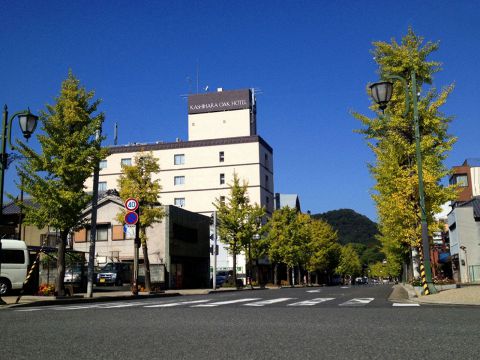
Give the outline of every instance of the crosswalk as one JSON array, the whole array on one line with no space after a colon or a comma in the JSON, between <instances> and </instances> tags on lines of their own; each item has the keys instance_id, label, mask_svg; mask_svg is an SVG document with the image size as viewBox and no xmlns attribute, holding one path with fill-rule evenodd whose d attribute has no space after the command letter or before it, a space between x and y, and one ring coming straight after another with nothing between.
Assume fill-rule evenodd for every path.
<instances>
[{"instance_id":1,"label":"crosswalk","mask_svg":"<svg viewBox=\"0 0 480 360\"><path fill-rule=\"evenodd\" d=\"M153 302L136 301L122 302L113 302L86 304L44 306L15 309L15 311L22 312L31 312L43 310L66 311L92 309L115 309L140 307L142 308L155 309L179 307L200 308L211 308L225 306L260 307L267 307L273 305L291 307L309 307L322 306L327 303L331 306L350 307L363 307L367 306L373 302L376 298L367 298L337 299L333 297L318 297L305 300L301 300L291 297L280 297L278 298L265 299L259 298L241 298L218 301L215 298L190 300L165 300ZM420 306L417 303L392 303L391 307L397 307Z\"/></svg>"}]
</instances>

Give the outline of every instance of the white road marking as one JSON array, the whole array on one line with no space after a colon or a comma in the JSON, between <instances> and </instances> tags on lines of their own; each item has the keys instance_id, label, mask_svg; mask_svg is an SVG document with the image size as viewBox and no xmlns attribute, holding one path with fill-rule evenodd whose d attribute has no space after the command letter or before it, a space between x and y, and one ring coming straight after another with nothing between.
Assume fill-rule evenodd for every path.
<instances>
[{"instance_id":1,"label":"white road marking","mask_svg":"<svg viewBox=\"0 0 480 360\"><path fill-rule=\"evenodd\" d=\"M325 302L330 301L336 299L334 298L314 298L314 299L303 301L298 302L286 305L289 306L311 306L319 304Z\"/></svg>"},{"instance_id":2,"label":"white road marking","mask_svg":"<svg viewBox=\"0 0 480 360\"><path fill-rule=\"evenodd\" d=\"M22 312L31 312L35 311L44 310L40 308L34 308L32 309L23 309L15 310L13 311Z\"/></svg>"},{"instance_id":3,"label":"white road marking","mask_svg":"<svg viewBox=\"0 0 480 360\"><path fill-rule=\"evenodd\" d=\"M214 307L222 305L234 304L235 303L248 302L258 300L262 300L259 298L248 298L244 299L239 299L227 301L215 302L216 303L202 304L190 306L193 307Z\"/></svg>"},{"instance_id":4,"label":"white road marking","mask_svg":"<svg viewBox=\"0 0 480 360\"><path fill-rule=\"evenodd\" d=\"M172 307L186 305L200 303L202 303L210 301L209 299L204 299L206 300L185 301L181 302L169 303L158 304L152 305L143 306L146 308L168 307Z\"/></svg>"},{"instance_id":5,"label":"white road marking","mask_svg":"<svg viewBox=\"0 0 480 360\"><path fill-rule=\"evenodd\" d=\"M322 291L320 290L309 290L305 292L309 293L318 293Z\"/></svg>"},{"instance_id":6,"label":"white road marking","mask_svg":"<svg viewBox=\"0 0 480 360\"><path fill-rule=\"evenodd\" d=\"M341 306L363 306L369 303L375 299L373 298L355 298L338 305Z\"/></svg>"},{"instance_id":7,"label":"white road marking","mask_svg":"<svg viewBox=\"0 0 480 360\"><path fill-rule=\"evenodd\" d=\"M398 307L416 307L421 305L417 303L393 303L393 305L391 306Z\"/></svg>"},{"instance_id":8,"label":"white road marking","mask_svg":"<svg viewBox=\"0 0 480 360\"><path fill-rule=\"evenodd\" d=\"M296 298L276 298L278 299L273 299L256 302L245 304L243 305L246 306L263 306L286 301Z\"/></svg>"},{"instance_id":9,"label":"white road marking","mask_svg":"<svg viewBox=\"0 0 480 360\"><path fill-rule=\"evenodd\" d=\"M348 286L343 286L340 288L345 289L351 288Z\"/></svg>"},{"instance_id":10,"label":"white road marking","mask_svg":"<svg viewBox=\"0 0 480 360\"><path fill-rule=\"evenodd\" d=\"M140 304L121 304L117 305L113 304L112 305L102 306L102 308L117 308L128 307L137 306Z\"/></svg>"}]
</instances>

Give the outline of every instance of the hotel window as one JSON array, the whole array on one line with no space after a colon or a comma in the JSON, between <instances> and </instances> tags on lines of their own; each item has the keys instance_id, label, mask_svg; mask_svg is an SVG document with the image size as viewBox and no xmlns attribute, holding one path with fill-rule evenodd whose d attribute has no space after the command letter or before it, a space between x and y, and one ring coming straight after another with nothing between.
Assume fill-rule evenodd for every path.
<instances>
[{"instance_id":1,"label":"hotel window","mask_svg":"<svg viewBox=\"0 0 480 360\"><path fill-rule=\"evenodd\" d=\"M132 163L131 158L125 158L121 159L121 166L131 166Z\"/></svg>"},{"instance_id":2,"label":"hotel window","mask_svg":"<svg viewBox=\"0 0 480 360\"><path fill-rule=\"evenodd\" d=\"M183 165L185 162L185 155L183 154L175 154L174 157L174 165Z\"/></svg>"},{"instance_id":3,"label":"hotel window","mask_svg":"<svg viewBox=\"0 0 480 360\"><path fill-rule=\"evenodd\" d=\"M174 179L174 185L183 185L185 182L185 176L175 176Z\"/></svg>"},{"instance_id":4,"label":"hotel window","mask_svg":"<svg viewBox=\"0 0 480 360\"><path fill-rule=\"evenodd\" d=\"M264 154L264 166L268 168L268 154Z\"/></svg>"},{"instance_id":5,"label":"hotel window","mask_svg":"<svg viewBox=\"0 0 480 360\"><path fill-rule=\"evenodd\" d=\"M219 153L219 162L224 162L224 152L222 151L220 152Z\"/></svg>"},{"instance_id":6,"label":"hotel window","mask_svg":"<svg viewBox=\"0 0 480 360\"><path fill-rule=\"evenodd\" d=\"M99 182L98 185L98 190L99 192L106 191L107 189L107 182Z\"/></svg>"},{"instance_id":7,"label":"hotel window","mask_svg":"<svg viewBox=\"0 0 480 360\"><path fill-rule=\"evenodd\" d=\"M99 169L103 169L107 168L107 160L101 160L99 163Z\"/></svg>"},{"instance_id":8,"label":"hotel window","mask_svg":"<svg viewBox=\"0 0 480 360\"><path fill-rule=\"evenodd\" d=\"M175 198L174 201L174 205L178 207L183 207L181 208L185 207L185 198Z\"/></svg>"},{"instance_id":9,"label":"hotel window","mask_svg":"<svg viewBox=\"0 0 480 360\"><path fill-rule=\"evenodd\" d=\"M266 204L268 207L269 203L269 196L266 196Z\"/></svg>"},{"instance_id":10,"label":"hotel window","mask_svg":"<svg viewBox=\"0 0 480 360\"><path fill-rule=\"evenodd\" d=\"M220 203L221 205L225 205L225 196L220 196Z\"/></svg>"},{"instance_id":11,"label":"hotel window","mask_svg":"<svg viewBox=\"0 0 480 360\"><path fill-rule=\"evenodd\" d=\"M265 188L268 189L269 187L269 176L267 175L265 175Z\"/></svg>"},{"instance_id":12,"label":"hotel window","mask_svg":"<svg viewBox=\"0 0 480 360\"><path fill-rule=\"evenodd\" d=\"M225 174L221 173L223 174L220 174L220 184L225 184Z\"/></svg>"}]
</instances>

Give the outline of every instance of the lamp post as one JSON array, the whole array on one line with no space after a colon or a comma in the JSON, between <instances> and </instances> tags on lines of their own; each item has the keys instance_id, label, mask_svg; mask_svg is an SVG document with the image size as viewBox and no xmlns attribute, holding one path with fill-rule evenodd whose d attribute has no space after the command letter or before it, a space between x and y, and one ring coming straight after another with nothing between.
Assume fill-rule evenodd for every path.
<instances>
[{"instance_id":1,"label":"lamp post","mask_svg":"<svg viewBox=\"0 0 480 360\"><path fill-rule=\"evenodd\" d=\"M427 282L429 292L433 294L437 292L432 281L432 277L430 259L430 248L429 243L424 190L422 159L420 145L420 137L418 113L418 109L417 102L418 98L416 80L416 73L412 70L410 75L411 85L411 96L413 108L413 115L416 149L416 155L418 176L419 202L421 213L421 232L426 282ZM370 87L373 99L379 106L383 113L391 98L393 91L393 83L386 81L382 81L371 85ZM407 81L403 78L399 76L386 74L384 77L387 79L400 80L404 85L406 101L406 107L403 116L407 115L409 111L409 103L410 95L408 91Z\"/></svg>"},{"instance_id":2,"label":"lamp post","mask_svg":"<svg viewBox=\"0 0 480 360\"><path fill-rule=\"evenodd\" d=\"M9 118L7 105L5 104L3 114L1 147L0 160L0 224L3 224L3 202L4 180L4 175L8 165L7 139L11 149L15 149L11 142L11 135L12 123L15 118L18 117L22 132L25 138L28 139L34 131L37 125L38 117L30 113L29 109L18 112L14 114ZM2 251L2 245L0 240L0 255ZM4 303L0 296L0 304ZM1 255L0 257L0 272L1 270Z\"/></svg>"}]
</instances>

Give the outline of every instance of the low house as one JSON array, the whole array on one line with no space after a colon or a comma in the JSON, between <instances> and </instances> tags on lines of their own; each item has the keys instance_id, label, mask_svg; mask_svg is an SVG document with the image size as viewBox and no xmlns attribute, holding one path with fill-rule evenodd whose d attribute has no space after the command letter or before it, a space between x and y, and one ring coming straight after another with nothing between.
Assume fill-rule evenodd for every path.
<instances>
[{"instance_id":1,"label":"low house","mask_svg":"<svg viewBox=\"0 0 480 360\"><path fill-rule=\"evenodd\" d=\"M209 261L210 257L209 248L209 217L188 211L172 205L168 205L163 207L166 214L165 218L147 229L147 238L148 254L151 267L152 283L160 283L161 287L174 289L187 288L206 288L209 284ZM107 192L100 197L97 207L97 228L95 249L96 265L100 265L110 262L132 262L134 257L134 235L121 223L117 219L117 214L123 210L125 204L116 194ZM90 243L90 224L76 232L73 237L73 249L82 252L88 252ZM92 211L91 207L85 210L84 215L87 224L89 224ZM140 248L139 255L139 263L143 264L143 253Z\"/></svg>"}]
</instances>

